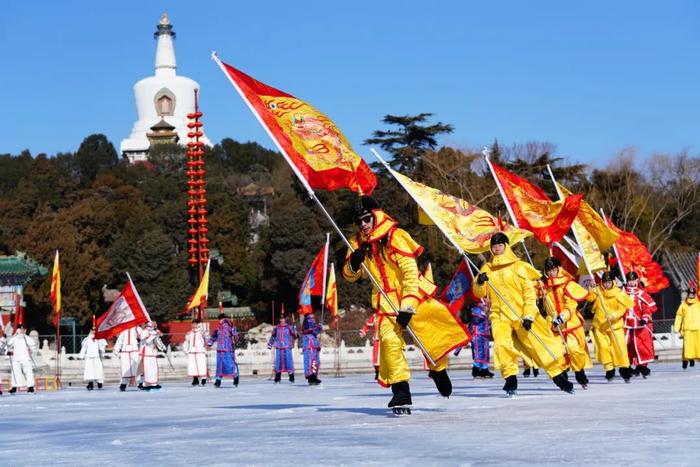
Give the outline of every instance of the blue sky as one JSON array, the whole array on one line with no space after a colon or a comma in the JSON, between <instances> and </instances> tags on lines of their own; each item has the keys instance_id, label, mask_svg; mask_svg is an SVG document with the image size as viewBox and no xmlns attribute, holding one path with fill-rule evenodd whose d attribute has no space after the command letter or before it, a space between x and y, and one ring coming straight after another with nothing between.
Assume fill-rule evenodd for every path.
<instances>
[{"instance_id":1,"label":"blue sky","mask_svg":"<svg viewBox=\"0 0 700 467\"><path fill-rule=\"evenodd\" d=\"M553 142L569 160L603 166L620 149L633 145L644 158L655 152L674 153L685 149L700 154L700 1L495 1L320 1L125 1L29 1L5 3L0 20L0 55L3 65L0 75L0 153L75 151L85 135L104 132L117 148L137 118L131 86L140 79L153 74L155 47L153 32L162 12L169 14L177 34L176 47L179 74L194 78L202 87L201 103L206 133L215 143L226 137L274 146L209 56L214 49L222 59L261 80L309 102L336 121L358 152L372 160L362 141L380 128L383 115L434 112L436 120L455 125L455 132L442 142L461 148L490 144L495 137L504 145L535 140Z\"/></svg>"}]
</instances>

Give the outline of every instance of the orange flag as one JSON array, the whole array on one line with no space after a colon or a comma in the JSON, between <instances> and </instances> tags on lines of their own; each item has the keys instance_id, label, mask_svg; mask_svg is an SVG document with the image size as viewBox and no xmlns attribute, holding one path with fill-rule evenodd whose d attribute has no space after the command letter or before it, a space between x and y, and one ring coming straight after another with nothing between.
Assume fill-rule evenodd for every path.
<instances>
[{"instance_id":1,"label":"orange flag","mask_svg":"<svg viewBox=\"0 0 700 467\"><path fill-rule=\"evenodd\" d=\"M540 242L549 245L562 239L570 228L578 213L581 200L584 195L580 194L569 196L563 201L554 202L538 187L524 179L487 160L502 191L503 196L513 215L516 227L531 231Z\"/></svg>"},{"instance_id":2,"label":"orange flag","mask_svg":"<svg viewBox=\"0 0 700 467\"><path fill-rule=\"evenodd\" d=\"M619 255L618 259L628 271L633 270L638 274L645 285L645 291L648 293L656 293L668 287L669 283L661 267L653 258L650 252L640 240L632 233L623 230L614 225L610 219L606 217L607 225L620 236L615 243L616 249Z\"/></svg>"},{"instance_id":3,"label":"orange flag","mask_svg":"<svg viewBox=\"0 0 700 467\"><path fill-rule=\"evenodd\" d=\"M338 298L336 278L335 272L334 263L331 263L329 268L328 275L328 282L326 291L325 304L324 308L329 310L333 318L333 321L337 320L338 316Z\"/></svg>"},{"instance_id":4,"label":"orange flag","mask_svg":"<svg viewBox=\"0 0 700 467\"><path fill-rule=\"evenodd\" d=\"M334 123L325 115L309 104L293 96L259 81L214 57L219 65L281 150L299 176L304 179L311 189L324 189L329 191L345 188L364 194L371 194L377 184L376 177L364 160L354 152L350 144Z\"/></svg>"}]
</instances>

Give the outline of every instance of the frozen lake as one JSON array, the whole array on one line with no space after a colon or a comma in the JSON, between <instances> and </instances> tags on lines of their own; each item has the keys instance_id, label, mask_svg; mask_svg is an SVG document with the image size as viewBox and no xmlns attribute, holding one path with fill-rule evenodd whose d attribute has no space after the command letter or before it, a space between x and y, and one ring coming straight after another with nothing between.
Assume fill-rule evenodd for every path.
<instances>
[{"instance_id":1,"label":"frozen lake","mask_svg":"<svg viewBox=\"0 0 700 467\"><path fill-rule=\"evenodd\" d=\"M411 383L414 407L412 416L394 417L386 407L391 392L376 385L370 375L336 378L322 374L323 385L309 388L301 376L293 386L285 380L277 386L267 379L243 379L235 390L227 380L221 389L166 382L162 391L148 393L132 388L121 394L114 383L101 391L87 392L83 387L45 393L0 396L0 465L135 465L139 464L182 465L279 465L295 463L310 465L524 465L698 465L700 433L700 364L683 372L679 363L653 364L650 379L635 378L630 385L619 379L607 384L600 366L589 371L590 389L567 396L545 377L520 379L520 396L514 399L503 398L501 379L475 381L464 371L453 371L454 394L449 400L441 399L425 373L415 371Z\"/></svg>"}]
</instances>

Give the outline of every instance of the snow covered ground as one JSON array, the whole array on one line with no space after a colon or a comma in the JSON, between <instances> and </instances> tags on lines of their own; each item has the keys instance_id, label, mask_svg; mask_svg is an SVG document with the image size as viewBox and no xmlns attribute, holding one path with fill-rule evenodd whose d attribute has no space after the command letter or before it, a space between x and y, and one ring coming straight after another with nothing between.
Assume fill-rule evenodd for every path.
<instances>
[{"instance_id":1,"label":"snow covered ground","mask_svg":"<svg viewBox=\"0 0 700 467\"><path fill-rule=\"evenodd\" d=\"M235 390L227 380L224 388L192 387L184 383L167 383L161 391L148 393L133 389L121 394L115 385L93 392L75 388L56 392L0 396L0 465L202 465L278 465L298 463L309 465L584 465L698 465L700 457L700 364L683 372L679 363L654 364L650 379L635 378L630 385L619 379L607 384L599 366L588 372L592 384L588 391L578 390L574 396L560 392L546 377L520 379L520 397L503 399L500 379L475 381L463 371L452 372L455 392L449 400L441 399L424 373L414 372L412 383L414 414L395 418L386 407L391 392L376 386L369 375L337 378L325 375L321 387L308 387L302 377L294 386L286 381L277 386L267 379L243 379Z\"/></svg>"}]
</instances>

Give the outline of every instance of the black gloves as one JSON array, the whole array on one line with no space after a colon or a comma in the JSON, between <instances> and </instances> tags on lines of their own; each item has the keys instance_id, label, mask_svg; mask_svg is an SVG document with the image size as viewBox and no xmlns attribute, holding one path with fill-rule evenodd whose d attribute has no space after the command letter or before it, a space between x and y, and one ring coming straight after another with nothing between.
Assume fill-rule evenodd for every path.
<instances>
[{"instance_id":1,"label":"black gloves","mask_svg":"<svg viewBox=\"0 0 700 467\"><path fill-rule=\"evenodd\" d=\"M524 318L522 322L522 326L526 331L530 331L531 328L533 323L533 319L531 318Z\"/></svg>"},{"instance_id":2,"label":"black gloves","mask_svg":"<svg viewBox=\"0 0 700 467\"><path fill-rule=\"evenodd\" d=\"M401 310L402 311L399 311L396 319L397 323L403 328L406 328L410 321L414 313L409 312Z\"/></svg>"},{"instance_id":3,"label":"black gloves","mask_svg":"<svg viewBox=\"0 0 700 467\"><path fill-rule=\"evenodd\" d=\"M351 269L355 272L359 270L364 260L365 256L365 250L363 246L361 246L351 253L350 258L350 263Z\"/></svg>"},{"instance_id":4,"label":"black gloves","mask_svg":"<svg viewBox=\"0 0 700 467\"><path fill-rule=\"evenodd\" d=\"M479 273L477 277L477 281L478 285L482 285L489 280L489 279L486 273Z\"/></svg>"}]
</instances>

